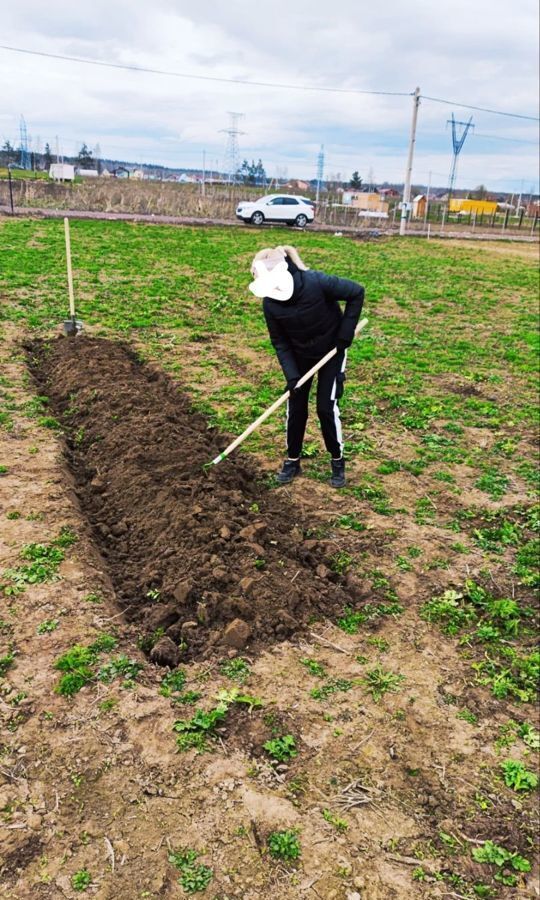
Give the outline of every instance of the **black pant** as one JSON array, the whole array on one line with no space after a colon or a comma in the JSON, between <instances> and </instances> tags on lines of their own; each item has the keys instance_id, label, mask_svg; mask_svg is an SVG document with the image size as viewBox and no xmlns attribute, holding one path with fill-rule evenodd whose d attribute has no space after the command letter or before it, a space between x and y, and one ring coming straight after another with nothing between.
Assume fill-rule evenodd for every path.
<instances>
[{"instance_id":1,"label":"black pant","mask_svg":"<svg viewBox=\"0 0 540 900\"><path fill-rule=\"evenodd\" d=\"M317 412L326 448L334 459L341 458L343 451L343 443L338 401L343 392L344 373L346 361L346 351L341 351L317 372ZM308 403L311 386L313 381L313 376L302 387L292 392L287 405L287 450L289 458L298 458L301 454L308 414ZM315 359L301 358L295 357L301 375L305 374L318 361Z\"/></svg>"}]
</instances>

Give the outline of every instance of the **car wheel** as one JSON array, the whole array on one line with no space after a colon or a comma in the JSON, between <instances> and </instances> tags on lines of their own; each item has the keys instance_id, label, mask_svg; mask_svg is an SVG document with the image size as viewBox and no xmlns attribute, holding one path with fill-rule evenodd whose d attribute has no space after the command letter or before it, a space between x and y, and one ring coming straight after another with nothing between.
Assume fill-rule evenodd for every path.
<instances>
[{"instance_id":1,"label":"car wheel","mask_svg":"<svg viewBox=\"0 0 540 900\"><path fill-rule=\"evenodd\" d=\"M300 214L296 217L295 224L298 228L303 228L307 225L308 221L307 216L304 214Z\"/></svg>"},{"instance_id":2,"label":"car wheel","mask_svg":"<svg viewBox=\"0 0 540 900\"><path fill-rule=\"evenodd\" d=\"M252 215L250 220L252 224L257 225L262 225L264 221L264 216L261 211L257 211L252 214Z\"/></svg>"}]
</instances>

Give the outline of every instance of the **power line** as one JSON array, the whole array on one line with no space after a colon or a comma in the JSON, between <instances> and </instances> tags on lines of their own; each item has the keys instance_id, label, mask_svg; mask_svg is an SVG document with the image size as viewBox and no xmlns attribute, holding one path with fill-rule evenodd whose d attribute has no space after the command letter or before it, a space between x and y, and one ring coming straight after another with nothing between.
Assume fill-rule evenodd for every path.
<instances>
[{"instance_id":1,"label":"power line","mask_svg":"<svg viewBox=\"0 0 540 900\"><path fill-rule=\"evenodd\" d=\"M30 55L80 63L102 67L190 79L206 81L237 84L249 86L266 87L282 89L350 94L397 96L412 96L412 92L381 91L302 85L256 81L245 79L237 79L214 76L192 74L140 66L102 61L98 60L52 53L41 51L37 51L4 45L0 45L0 49Z\"/></svg>"},{"instance_id":2,"label":"power line","mask_svg":"<svg viewBox=\"0 0 540 900\"><path fill-rule=\"evenodd\" d=\"M305 85L227 78L219 76L199 75L149 67L110 62L93 59L26 49L7 45L0 45L0 49L33 56L49 58L108 68L196 80L280 89L348 94L357 95L388 96L413 96L414 92L382 91ZM537 122L540 118L516 113L468 104L442 98L433 97L421 94L419 99L484 112L491 114Z\"/></svg>"},{"instance_id":3,"label":"power line","mask_svg":"<svg viewBox=\"0 0 540 900\"><path fill-rule=\"evenodd\" d=\"M492 114L528 120L531 121L540 121L539 117L535 117L482 107L439 98L430 97L425 95L421 95L421 99L448 105L456 106L473 110L480 111Z\"/></svg>"},{"instance_id":4,"label":"power line","mask_svg":"<svg viewBox=\"0 0 540 900\"><path fill-rule=\"evenodd\" d=\"M503 136L478 133L472 136L474 137L484 139L504 141L507 142L513 142L538 146L538 142L524 139L507 137Z\"/></svg>"}]
</instances>

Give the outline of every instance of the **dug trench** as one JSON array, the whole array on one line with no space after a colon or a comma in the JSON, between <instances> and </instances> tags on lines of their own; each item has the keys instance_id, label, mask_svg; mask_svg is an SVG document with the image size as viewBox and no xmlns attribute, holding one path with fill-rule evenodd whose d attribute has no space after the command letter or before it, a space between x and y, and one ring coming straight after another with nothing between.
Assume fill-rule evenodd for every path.
<instances>
[{"instance_id":1,"label":"dug trench","mask_svg":"<svg viewBox=\"0 0 540 900\"><path fill-rule=\"evenodd\" d=\"M59 422L63 431L66 462L73 477L79 504L100 552L127 622L136 629L141 645L156 663L173 667L183 660L249 648L251 652L304 630L315 620L339 615L352 601L353 586L333 571L316 541L305 537L306 529L285 493L269 488L253 462L240 453L216 466L206 466L226 445L228 437L210 427L204 417L193 410L190 400L164 372L142 362L128 345L98 338L82 336L26 344L28 363L40 393L48 398L48 410Z\"/></svg>"}]
</instances>

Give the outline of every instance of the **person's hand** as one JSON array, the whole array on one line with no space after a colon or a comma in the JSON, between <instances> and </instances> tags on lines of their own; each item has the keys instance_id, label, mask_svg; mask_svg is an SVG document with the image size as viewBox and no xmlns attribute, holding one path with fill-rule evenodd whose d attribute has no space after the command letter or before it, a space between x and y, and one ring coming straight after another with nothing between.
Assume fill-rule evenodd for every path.
<instances>
[{"instance_id":1,"label":"person's hand","mask_svg":"<svg viewBox=\"0 0 540 900\"><path fill-rule=\"evenodd\" d=\"M299 378L293 378L287 380L287 390L292 394L296 388L297 384L298 384Z\"/></svg>"},{"instance_id":2,"label":"person's hand","mask_svg":"<svg viewBox=\"0 0 540 900\"><path fill-rule=\"evenodd\" d=\"M338 337L336 341L336 346L339 352L349 348L351 346L352 340L348 340L344 338L340 338Z\"/></svg>"}]
</instances>

